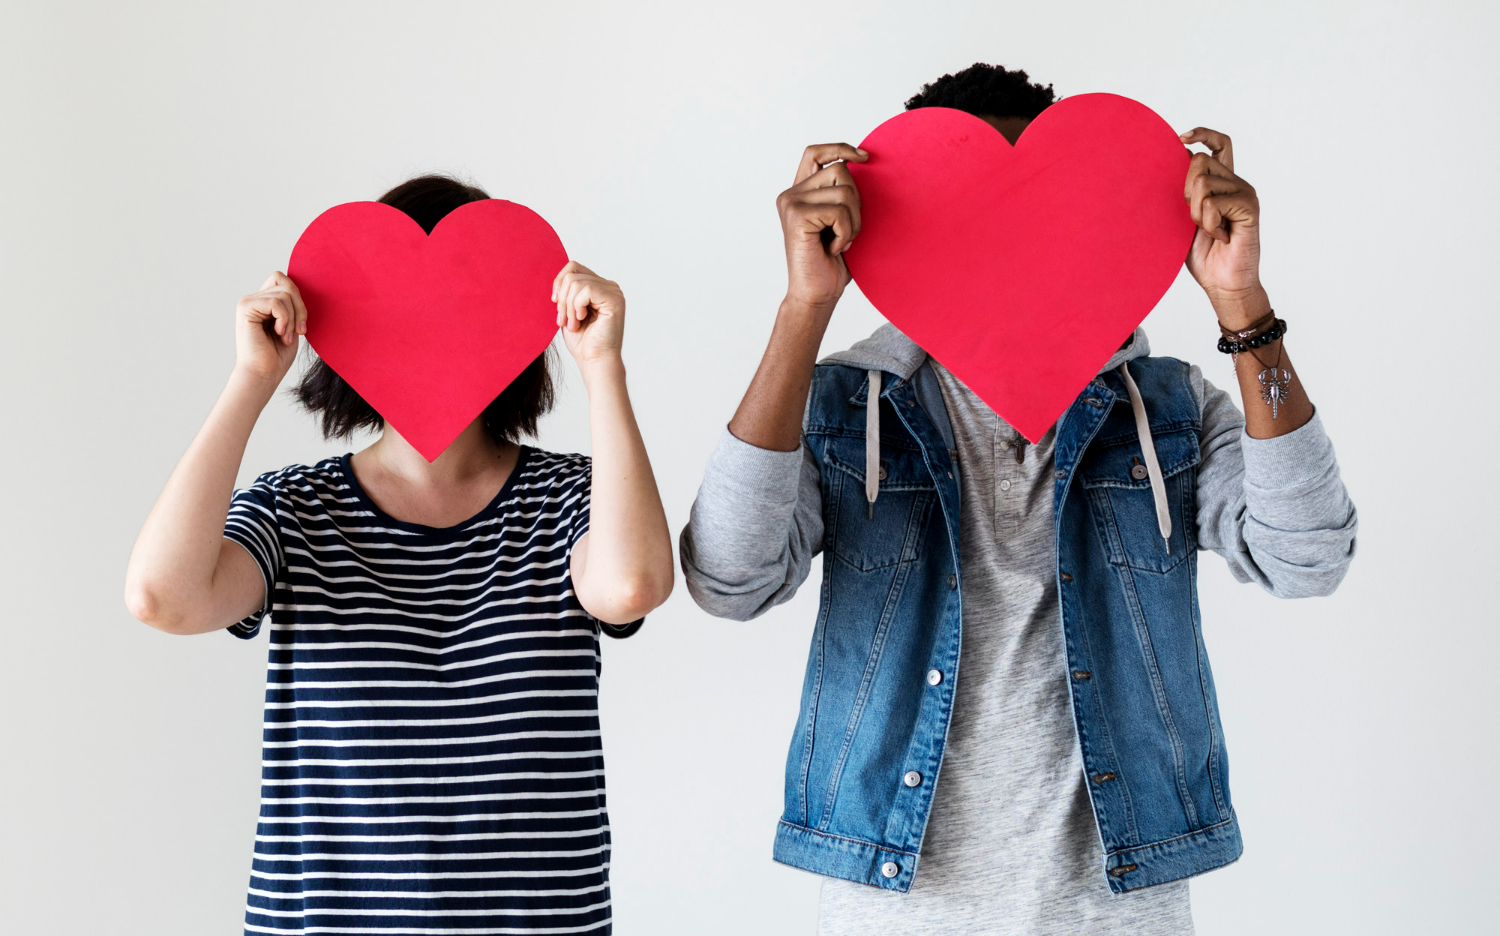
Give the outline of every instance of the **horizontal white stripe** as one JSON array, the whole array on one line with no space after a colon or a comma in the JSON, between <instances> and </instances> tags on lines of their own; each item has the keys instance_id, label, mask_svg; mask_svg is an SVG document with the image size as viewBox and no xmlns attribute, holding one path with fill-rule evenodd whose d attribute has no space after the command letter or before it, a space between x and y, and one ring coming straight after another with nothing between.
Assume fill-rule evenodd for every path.
<instances>
[{"instance_id":1,"label":"horizontal white stripe","mask_svg":"<svg viewBox=\"0 0 1500 936\"><path fill-rule=\"evenodd\" d=\"M455 871L439 873L427 872L383 872L363 871L359 872L309 871L290 873L266 872L252 869L251 877L266 880L302 881L326 879L349 880L414 880L431 881L448 880L519 879L579 877L602 873L612 866L608 860L597 865L571 870L495 870L464 872Z\"/></svg>"},{"instance_id":2,"label":"horizontal white stripe","mask_svg":"<svg viewBox=\"0 0 1500 936\"><path fill-rule=\"evenodd\" d=\"M259 820L261 825L336 824L382 825L425 822L444 823L523 821L521 820L586 818L604 813L604 806L591 809L549 812L545 811L535 811L446 815L416 815L393 817L371 816L333 816L311 815L280 817L262 815Z\"/></svg>"},{"instance_id":3,"label":"horizontal white stripe","mask_svg":"<svg viewBox=\"0 0 1500 936\"><path fill-rule=\"evenodd\" d=\"M601 768L581 771L538 771L489 774L466 776L418 777L340 778L313 779L305 778L283 779L262 779L262 786L303 786L325 784L333 784L341 787L360 785L395 785L418 784L473 783L530 779L575 779L592 776L602 776L604 772Z\"/></svg>"},{"instance_id":4,"label":"horizontal white stripe","mask_svg":"<svg viewBox=\"0 0 1500 936\"><path fill-rule=\"evenodd\" d=\"M464 606L485 595L526 588L538 588L563 583L571 575L568 566L550 578L530 574L552 569L569 561L565 554L546 561L533 562L507 569L493 568L483 579L465 583L439 582L428 587L401 587L364 576L318 576L318 585L300 583L295 587L298 593L322 594L332 598L388 600L394 604L420 606L443 604ZM329 590L323 585L366 584L378 587L376 591ZM460 574L476 575L485 571L483 565L452 570L444 575ZM449 595L454 597L423 599L403 595ZM391 579L404 580L409 578L391 575Z\"/></svg>"},{"instance_id":5,"label":"horizontal white stripe","mask_svg":"<svg viewBox=\"0 0 1500 936\"><path fill-rule=\"evenodd\" d=\"M269 891L252 887L247 890L250 895L274 899L354 898L363 899L434 899L500 897L534 897L579 896L604 890L609 884L601 883L589 887L564 889L515 890L401 891L341 890L309 890L291 892Z\"/></svg>"},{"instance_id":6,"label":"horizontal white stripe","mask_svg":"<svg viewBox=\"0 0 1500 936\"><path fill-rule=\"evenodd\" d=\"M325 933L343 936L425 936L520 936L537 933L560 934L574 934L592 932L611 925L607 918L602 922L575 927L427 928L389 927L353 928L347 926L331 927L316 926L292 929L272 928L246 923L245 930L251 932L277 934L281 936L312 936Z\"/></svg>"},{"instance_id":7,"label":"horizontal white stripe","mask_svg":"<svg viewBox=\"0 0 1500 936\"><path fill-rule=\"evenodd\" d=\"M350 622L326 623L298 621L273 623L271 629L274 633L287 632L335 630L346 632L369 630L414 633L436 638L449 639L478 628L514 621L527 622L573 618L589 618L586 611L571 608L553 612L533 611L522 614L486 618L453 630L424 628L416 625L391 623L368 623ZM275 647L298 646L293 640L273 644ZM295 609L300 612L308 609L299 604ZM284 610L292 609L283 605Z\"/></svg>"},{"instance_id":8,"label":"horizontal white stripe","mask_svg":"<svg viewBox=\"0 0 1500 936\"><path fill-rule=\"evenodd\" d=\"M280 761L262 760L262 768L269 768L314 766L335 767L393 766L423 766L449 764L475 764L527 759L552 760L585 759L596 756L602 756L602 749L595 748L562 751L503 752L490 754L427 758L344 759L332 758L303 758ZM344 785L343 778L301 778L304 785L319 783Z\"/></svg>"},{"instance_id":9,"label":"horizontal white stripe","mask_svg":"<svg viewBox=\"0 0 1500 936\"><path fill-rule=\"evenodd\" d=\"M327 614L334 617L345 615L360 617L370 615L382 615L395 616L406 619L435 621L453 623L470 618L487 610L498 609L517 604L531 604L554 603L564 600L566 594L552 594L537 596L520 596L478 604L461 614L421 613L388 606L337 608L327 605L296 602L295 609L300 615ZM487 624L504 618L487 618ZM533 619L541 615L527 615Z\"/></svg>"},{"instance_id":10,"label":"horizontal white stripe","mask_svg":"<svg viewBox=\"0 0 1500 936\"><path fill-rule=\"evenodd\" d=\"M361 908L321 908L287 911L256 907L247 903L246 910L256 915L276 917L294 917L315 916L322 917L351 916L367 917L424 916L464 917L481 916L542 916L579 915L596 911L610 905L609 899L588 906L572 908L486 908L465 910L447 909L422 910L417 909Z\"/></svg>"},{"instance_id":11,"label":"horizontal white stripe","mask_svg":"<svg viewBox=\"0 0 1500 936\"><path fill-rule=\"evenodd\" d=\"M469 853L307 853L283 855L268 854L257 851L253 852L254 859L271 862L332 861L358 862L373 861L407 861L500 860L575 857L601 853L608 849L609 845L600 845L589 849L479 852Z\"/></svg>"},{"instance_id":12,"label":"horizontal white stripe","mask_svg":"<svg viewBox=\"0 0 1500 936\"><path fill-rule=\"evenodd\" d=\"M470 679L446 679L442 682L434 682L423 679L351 679L347 681L309 682L283 682L272 686L286 691L292 688L416 688L427 692L438 688L461 688L527 678L532 673L557 671L526 669L480 676ZM479 705L504 699L523 699L529 692L549 690L527 690L469 699L449 696L442 699L306 699L299 702L266 702L266 709L297 708L403 708L407 706L458 706ZM565 671L566 676L598 678L590 666ZM594 687L580 690L550 690L555 691L581 691L586 694L598 694Z\"/></svg>"},{"instance_id":13,"label":"horizontal white stripe","mask_svg":"<svg viewBox=\"0 0 1500 936\"><path fill-rule=\"evenodd\" d=\"M358 842L381 843L412 842L451 842L493 840L586 838L608 832L610 826L600 825L583 830L513 831L507 832L491 831L476 833L461 833L426 835L419 834L386 836L370 835L328 835L270 836L257 834L254 839L259 842Z\"/></svg>"},{"instance_id":14,"label":"horizontal white stripe","mask_svg":"<svg viewBox=\"0 0 1500 936\"><path fill-rule=\"evenodd\" d=\"M303 750L318 748L426 746L442 746L476 744L525 739L598 737L602 733L597 730L579 730L575 731L527 731L448 738L344 739L304 739L282 742L264 742L263 747L268 750L293 748ZM262 762L268 766L287 762L270 759Z\"/></svg>"},{"instance_id":15,"label":"horizontal white stripe","mask_svg":"<svg viewBox=\"0 0 1500 936\"><path fill-rule=\"evenodd\" d=\"M435 647L394 641L298 642L290 646L274 648L301 653L374 649L385 649L442 655L507 641L533 639L559 639L573 637L592 637L592 629L571 628L563 630L552 629L505 632L461 643Z\"/></svg>"},{"instance_id":16,"label":"horizontal white stripe","mask_svg":"<svg viewBox=\"0 0 1500 936\"><path fill-rule=\"evenodd\" d=\"M531 792L395 797L316 797L310 796L288 797L261 797L261 806L273 806L306 804L343 805L372 805L438 803L482 802L516 800L558 800L598 798L601 791L596 789L576 792Z\"/></svg>"},{"instance_id":17,"label":"horizontal white stripe","mask_svg":"<svg viewBox=\"0 0 1500 936\"><path fill-rule=\"evenodd\" d=\"M428 672L451 672L505 662L518 659L547 659L577 657L595 658L597 652L592 648L559 650L535 650L515 651L474 659L432 664L383 659L316 662L270 663L267 667L269 671L297 671L374 669L407 669ZM285 684L268 681L268 688L293 688L298 683ZM434 682L434 686L443 686L441 682Z\"/></svg>"},{"instance_id":18,"label":"horizontal white stripe","mask_svg":"<svg viewBox=\"0 0 1500 936\"><path fill-rule=\"evenodd\" d=\"M281 722L263 722L263 729L270 730L328 728L350 729L357 728L405 728L471 725L532 718L559 717L582 717L597 716L598 710L549 709L545 710L527 710L464 718L400 719L388 720L320 720L310 719ZM562 670L548 671L530 671L535 676L550 676L573 675L576 671ZM306 688L306 683L297 683L298 688Z\"/></svg>"}]
</instances>

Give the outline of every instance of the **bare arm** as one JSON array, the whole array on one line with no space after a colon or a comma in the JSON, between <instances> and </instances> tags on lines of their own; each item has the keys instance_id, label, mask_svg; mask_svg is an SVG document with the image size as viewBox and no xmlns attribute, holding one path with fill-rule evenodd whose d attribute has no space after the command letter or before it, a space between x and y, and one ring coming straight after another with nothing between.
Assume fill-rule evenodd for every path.
<instances>
[{"instance_id":1,"label":"bare arm","mask_svg":"<svg viewBox=\"0 0 1500 936\"><path fill-rule=\"evenodd\" d=\"M1241 331L1264 319L1273 309L1257 273L1260 253L1258 196L1253 186L1235 174L1232 141L1228 135L1201 127L1180 135L1184 143L1204 143L1212 152L1194 154L1183 192L1198 228L1187 262L1188 269L1206 292L1222 325L1232 331ZM1235 362L1248 435L1254 439L1269 439L1291 433L1311 421L1315 410L1287 356L1282 339L1251 352L1238 354ZM1288 380L1286 399L1273 409L1262 400L1262 372L1283 370Z\"/></svg>"},{"instance_id":2,"label":"bare arm","mask_svg":"<svg viewBox=\"0 0 1500 936\"><path fill-rule=\"evenodd\" d=\"M579 364L589 399L592 458L592 483L589 530L576 545L570 558L574 587L581 604L595 618L614 625L632 623L663 603L671 593L674 579L671 536L650 462L630 403L621 355L625 301L618 285L571 261L556 278L554 296L566 345Z\"/></svg>"},{"instance_id":3,"label":"bare arm","mask_svg":"<svg viewBox=\"0 0 1500 936\"><path fill-rule=\"evenodd\" d=\"M778 196L788 267L788 290L778 312L769 345L728 429L738 439L761 448L785 452L795 451L800 444L803 414L819 346L832 313L850 277L842 255L860 229L860 196L843 161L864 162L866 154L847 144L812 145L805 150L792 187Z\"/></svg>"},{"instance_id":4,"label":"bare arm","mask_svg":"<svg viewBox=\"0 0 1500 936\"><path fill-rule=\"evenodd\" d=\"M125 598L133 617L158 629L175 634L195 634L226 628L263 606L265 585L254 560L239 546L223 538L233 487L247 441L257 419L296 356L298 336L305 332L306 312L293 283L278 272L255 294L241 299L236 314L237 365L210 415L170 477L137 538L127 569Z\"/></svg>"}]
</instances>

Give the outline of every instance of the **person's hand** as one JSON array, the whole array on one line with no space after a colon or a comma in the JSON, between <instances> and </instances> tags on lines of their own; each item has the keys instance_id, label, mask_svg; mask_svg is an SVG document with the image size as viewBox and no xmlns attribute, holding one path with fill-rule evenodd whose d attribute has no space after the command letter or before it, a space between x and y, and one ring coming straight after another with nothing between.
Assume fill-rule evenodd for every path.
<instances>
[{"instance_id":1,"label":"person's hand","mask_svg":"<svg viewBox=\"0 0 1500 936\"><path fill-rule=\"evenodd\" d=\"M557 323L563 334L565 345L581 367L603 360L619 358L623 340L625 298L618 284L603 278L575 261L569 261L554 279L552 299L557 305Z\"/></svg>"},{"instance_id":2,"label":"person's hand","mask_svg":"<svg viewBox=\"0 0 1500 936\"><path fill-rule=\"evenodd\" d=\"M307 311L296 285L283 273L277 270L266 280L259 291L241 298L236 307L236 369L257 379L279 384L295 360L300 337L306 333Z\"/></svg>"},{"instance_id":3,"label":"person's hand","mask_svg":"<svg viewBox=\"0 0 1500 936\"><path fill-rule=\"evenodd\" d=\"M860 231L860 197L845 162L865 162L867 153L845 143L809 146L804 152L793 186L778 195L777 206L783 230L788 269L788 302L822 312L831 311L851 278L842 255Z\"/></svg>"},{"instance_id":4,"label":"person's hand","mask_svg":"<svg viewBox=\"0 0 1500 936\"><path fill-rule=\"evenodd\" d=\"M1179 136L1184 144L1204 143L1212 152L1193 154L1183 191L1197 229L1186 263L1189 271L1206 292L1222 324L1233 331L1247 328L1270 310L1269 301L1259 279L1259 203L1255 188L1234 173L1232 142L1229 136L1201 126Z\"/></svg>"}]
</instances>

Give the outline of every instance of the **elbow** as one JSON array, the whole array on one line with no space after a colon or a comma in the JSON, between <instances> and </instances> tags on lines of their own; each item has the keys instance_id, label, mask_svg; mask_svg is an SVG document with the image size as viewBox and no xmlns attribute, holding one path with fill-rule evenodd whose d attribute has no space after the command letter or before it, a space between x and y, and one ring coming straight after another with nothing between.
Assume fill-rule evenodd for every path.
<instances>
[{"instance_id":1,"label":"elbow","mask_svg":"<svg viewBox=\"0 0 1500 936\"><path fill-rule=\"evenodd\" d=\"M177 635L183 635L195 632L188 626L187 618L168 601L164 600L161 590L146 582L131 578L127 580L124 598L127 609L136 620L162 632Z\"/></svg>"},{"instance_id":2,"label":"elbow","mask_svg":"<svg viewBox=\"0 0 1500 936\"><path fill-rule=\"evenodd\" d=\"M1336 592L1348 571L1350 557L1346 556L1341 562L1310 568L1299 568L1283 570L1268 577L1267 588L1275 597L1289 599L1329 597Z\"/></svg>"},{"instance_id":3,"label":"elbow","mask_svg":"<svg viewBox=\"0 0 1500 936\"><path fill-rule=\"evenodd\" d=\"M674 588L674 577L669 567L665 574L641 575L620 584L606 615L598 615L600 620L613 625L625 625L639 620L666 602Z\"/></svg>"}]
</instances>

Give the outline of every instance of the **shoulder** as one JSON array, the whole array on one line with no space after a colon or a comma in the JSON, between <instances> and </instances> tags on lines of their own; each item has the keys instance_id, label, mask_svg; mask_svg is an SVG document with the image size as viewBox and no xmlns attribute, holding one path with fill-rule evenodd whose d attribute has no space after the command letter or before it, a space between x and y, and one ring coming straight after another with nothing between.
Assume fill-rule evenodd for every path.
<instances>
[{"instance_id":1,"label":"shoulder","mask_svg":"<svg viewBox=\"0 0 1500 936\"><path fill-rule=\"evenodd\" d=\"M559 453L531 447L520 467L517 477L517 483L535 488L568 489L581 485L587 486L591 476L591 458L578 453Z\"/></svg>"},{"instance_id":2,"label":"shoulder","mask_svg":"<svg viewBox=\"0 0 1500 936\"><path fill-rule=\"evenodd\" d=\"M330 457L312 465L295 464L259 475L250 485L235 492L233 502L244 505L259 504L271 511L296 506L304 509L352 499L351 486L345 474L341 457Z\"/></svg>"}]
</instances>

